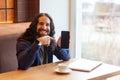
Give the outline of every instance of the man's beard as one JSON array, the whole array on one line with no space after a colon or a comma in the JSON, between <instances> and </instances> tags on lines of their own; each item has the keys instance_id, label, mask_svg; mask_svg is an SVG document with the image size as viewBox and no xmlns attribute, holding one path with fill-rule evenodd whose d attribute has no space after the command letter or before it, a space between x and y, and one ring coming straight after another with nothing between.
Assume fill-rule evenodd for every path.
<instances>
[{"instance_id":1,"label":"man's beard","mask_svg":"<svg viewBox=\"0 0 120 80\"><path fill-rule=\"evenodd\" d=\"M42 29L38 29L37 36L42 37L42 36L46 36L50 34L50 31L48 30Z\"/></svg>"}]
</instances>

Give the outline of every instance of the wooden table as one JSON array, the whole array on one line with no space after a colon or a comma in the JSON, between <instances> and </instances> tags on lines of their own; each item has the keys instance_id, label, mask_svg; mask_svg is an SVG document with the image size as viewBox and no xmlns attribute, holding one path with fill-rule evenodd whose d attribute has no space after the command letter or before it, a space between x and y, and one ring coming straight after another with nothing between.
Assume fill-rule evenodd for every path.
<instances>
[{"instance_id":1,"label":"wooden table","mask_svg":"<svg viewBox=\"0 0 120 80\"><path fill-rule=\"evenodd\" d=\"M116 66L103 63L102 65L90 72L76 71L72 70L71 73L65 74L59 74L55 72L56 67L57 69L57 64L61 63L65 63L68 64L74 61L74 59L73 59L69 61L64 61L52 63L38 66L32 67L27 70L18 70L9 72L3 73L0 74L0 80L102 80L110 77L115 76L120 74L120 67Z\"/></svg>"}]
</instances>

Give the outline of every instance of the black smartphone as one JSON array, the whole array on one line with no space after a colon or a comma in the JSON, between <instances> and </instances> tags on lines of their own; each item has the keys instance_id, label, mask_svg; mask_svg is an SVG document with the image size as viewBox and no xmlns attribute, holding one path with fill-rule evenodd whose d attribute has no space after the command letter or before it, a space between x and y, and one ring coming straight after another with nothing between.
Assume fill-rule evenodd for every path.
<instances>
[{"instance_id":1,"label":"black smartphone","mask_svg":"<svg viewBox=\"0 0 120 80\"><path fill-rule=\"evenodd\" d=\"M67 48L65 49L69 48L69 45L70 33L69 31L61 31L61 48Z\"/></svg>"}]
</instances>

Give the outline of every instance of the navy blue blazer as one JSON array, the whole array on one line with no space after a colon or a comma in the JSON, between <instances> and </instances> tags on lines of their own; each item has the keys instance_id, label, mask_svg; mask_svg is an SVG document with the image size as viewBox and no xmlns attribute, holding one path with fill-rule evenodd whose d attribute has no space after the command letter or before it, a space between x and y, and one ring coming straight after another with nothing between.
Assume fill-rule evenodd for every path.
<instances>
[{"instance_id":1,"label":"navy blue blazer","mask_svg":"<svg viewBox=\"0 0 120 80\"><path fill-rule=\"evenodd\" d=\"M16 46L17 53L18 65L18 69L22 69L25 70L32 66L34 66L41 65L40 56L40 47L42 46L39 46L37 41L36 41L32 44L28 41L24 40L20 39L22 40L18 40ZM54 62L53 61L53 55L54 55L60 60L64 60L65 61L70 59L70 56L69 49L60 49L57 47L57 43L53 44L55 45L55 51L53 52L52 53L49 46L47 47L45 47L46 52L48 56L48 63Z\"/></svg>"}]
</instances>

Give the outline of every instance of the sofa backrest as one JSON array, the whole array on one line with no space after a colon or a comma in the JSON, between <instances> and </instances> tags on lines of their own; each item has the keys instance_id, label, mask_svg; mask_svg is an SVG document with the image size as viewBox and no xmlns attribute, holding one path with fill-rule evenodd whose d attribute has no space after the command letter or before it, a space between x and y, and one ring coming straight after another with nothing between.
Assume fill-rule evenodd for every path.
<instances>
[{"instance_id":1,"label":"sofa backrest","mask_svg":"<svg viewBox=\"0 0 120 80\"><path fill-rule=\"evenodd\" d=\"M26 29L27 28L29 27L30 22L26 22L28 23L21 23L7 24L0 24L0 73L6 72L14 70L17 70L18 68L18 63L16 53L16 45L17 39Z\"/></svg>"}]
</instances>

